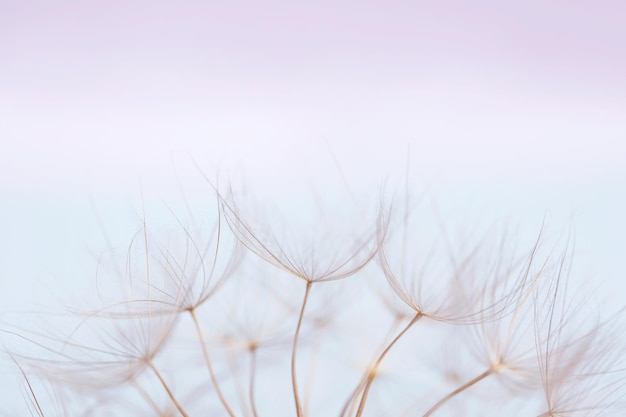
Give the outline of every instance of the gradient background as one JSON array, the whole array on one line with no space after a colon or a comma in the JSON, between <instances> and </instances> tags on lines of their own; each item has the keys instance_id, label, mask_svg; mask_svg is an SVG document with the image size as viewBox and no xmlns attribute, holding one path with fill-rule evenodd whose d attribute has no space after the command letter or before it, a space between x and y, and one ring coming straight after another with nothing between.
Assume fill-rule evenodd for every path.
<instances>
[{"instance_id":1,"label":"gradient background","mask_svg":"<svg viewBox=\"0 0 626 417\"><path fill-rule=\"evenodd\" d=\"M242 179L252 189L286 195L304 183L321 188L342 185L342 174L354 190L378 188L382 178L401 179L409 151L411 175L420 187L431 187L448 213L474 211L471 215L491 219L508 219L535 234L544 216L555 229L574 223L577 250L575 267L581 275L597 281L615 303L623 305L626 193L626 7L623 1L454 1L176 2L154 1L0 1L0 310L3 322L14 320L13 310L47 309L57 304L55 298L77 297L85 280L92 280L93 262L84 247L97 250L103 245L93 206L110 234L122 239L135 230L142 187L145 200L156 204L180 197L177 180L185 184L187 198L202 200L208 191L197 171L189 166L190 154L207 173ZM12 398L15 382L12 371L1 371L3 405Z\"/></svg>"}]
</instances>

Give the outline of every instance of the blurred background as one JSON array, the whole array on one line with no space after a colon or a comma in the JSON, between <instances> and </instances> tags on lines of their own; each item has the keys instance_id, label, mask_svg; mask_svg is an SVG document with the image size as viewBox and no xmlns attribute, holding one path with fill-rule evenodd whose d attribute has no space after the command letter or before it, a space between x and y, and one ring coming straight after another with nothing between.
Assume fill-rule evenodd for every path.
<instances>
[{"instance_id":1,"label":"blurred background","mask_svg":"<svg viewBox=\"0 0 626 417\"><path fill-rule=\"evenodd\" d=\"M204 177L229 179L259 194L284 199L304 189L315 189L324 199L369 192L375 198L383 183L400 188L408 175L417 194L426 190L439 205L444 220L511 223L532 237L545 221L554 231L575 230L575 271L616 305L623 305L626 211L626 7L622 1L384 1L246 2L74 1L0 1L0 317L4 323L16 320L17 311L48 311L80 295L93 279L96 258L90 255L104 249L103 230L122 247L137 228L142 201L156 213L185 199L205 205L212 193ZM22 401L12 368L3 364L0 380L3 411Z\"/></svg>"}]
</instances>

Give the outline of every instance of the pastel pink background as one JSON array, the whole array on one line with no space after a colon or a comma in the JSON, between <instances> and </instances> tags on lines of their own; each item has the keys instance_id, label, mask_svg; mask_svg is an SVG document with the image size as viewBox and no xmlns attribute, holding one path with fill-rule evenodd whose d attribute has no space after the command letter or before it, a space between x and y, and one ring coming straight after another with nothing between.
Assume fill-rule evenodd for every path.
<instances>
[{"instance_id":1,"label":"pastel pink background","mask_svg":"<svg viewBox=\"0 0 626 417\"><path fill-rule=\"evenodd\" d=\"M626 7L620 1L535 1L513 2L484 1L392 2L177 2L151 1L33 2L3 2L0 6L0 132L3 148L0 158L0 182L5 189L80 188L87 182L126 183L137 168L145 177L160 176L172 150L183 150L222 164L245 162L252 171L293 169L293 159L315 165L316 155L328 156L328 142L348 169L375 168L378 176L399 161L410 143L415 169L459 177L519 176L533 180L556 176L623 175L626 102Z\"/></svg>"}]
</instances>

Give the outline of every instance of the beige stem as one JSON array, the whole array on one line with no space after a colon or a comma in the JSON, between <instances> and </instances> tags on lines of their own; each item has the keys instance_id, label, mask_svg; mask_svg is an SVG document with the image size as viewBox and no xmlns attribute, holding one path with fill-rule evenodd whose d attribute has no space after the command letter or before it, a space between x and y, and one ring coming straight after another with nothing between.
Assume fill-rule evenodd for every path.
<instances>
[{"instance_id":1,"label":"beige stem","mask_svg":"<svg viewBox=\"0 0 626 417\"><path fill-rule=\"evenodd\" d=\"M490 368L478 376L469 381L458 388L451 392L441 399L425 413L422 417L428 417L430 416L445 403L457 395L479 382L494 373L494 369Z\"/></svg>"},{"instance_id":2,"label":"beige stem","mask_svg":"<svg viewBox=\"0 0 626 417\"><path fill-rule=\"evenodd\" d=\"M190 309L189 311L192 317L199 339L202 349L204 357L212 382L220 400L230 417L236 417L232 409L226 400L220 387L212 366L209 356L208 349L205 342L196 313L195 314L195 309Z\"/></svg>"},{"instance_id":3,"label":"beige stem","mask_svg":"<svg viewBox=\"0 0 626 417\"><path fill-rule=\"evenodd\" d=\"M249 394L249 398L253 415L254 417L258 417L258 414L256 406L255 395L255 386L256 368L256 364L257 348L255 347L250 350L251 357L250 362L250 373Z\"/></svg>"},{"instance_id":4,"label":"beige stem","mask_svg":"<svg viewBox=\"0 0 626 417\"><path fill-rule=\"evenodd\" d=\"M379 356L371 370L368 375L367 381L365 385L359 406L357 412L356 417L360 417L363 413L365 404L372 384L377 374L377 370L385 357L390 350L401 337L424 315L419 311L415 316L407 325L389 344L383 351Z\"/></svg>"},{"instance_id":5,"label":"beige stem","mask_svg":"<svg viewBox=\"0 0 626 417\"><path fill-rule=\"evenodd\" d=\"M152 362L153 361L148 361L147 364L149 368L153 371L159 380L166 391L171 400L177 409L183 417L189 417L188 415L176 398L163 378L161 374Z\"/></svg>"},{"instance_id":6,"label":"beige stem","mask_svg":"<svg viewBox=\"0 0 626 417\"><path fill-rule=\"evenodd\" d=\"M307 281L305 292L294 337L292 351L291 363L292 383L294 395L295 404L297 413L297 417L303 417L303 413L298 391L297 379L296 372L296 356L299 334L304 314L305 309L312 284L312 281Z\"/></svg>"}]
</instances>

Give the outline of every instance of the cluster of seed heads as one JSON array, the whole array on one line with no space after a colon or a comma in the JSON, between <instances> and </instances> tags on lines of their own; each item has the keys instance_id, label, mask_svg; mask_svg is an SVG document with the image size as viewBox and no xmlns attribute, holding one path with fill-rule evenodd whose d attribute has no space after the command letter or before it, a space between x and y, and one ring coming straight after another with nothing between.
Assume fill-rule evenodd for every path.
<instances>
[{"instance_id":1,"label":"cluster of seed heads","mask_svg":"<svg viewBox=\"0 0 626 417\"><path fill-rule=\"evenodd\" d=\"M98 259L92 308L75 308L62 317L48 317L38 329L4 326L4 334L12 338L6 349L19 371L27 410L35 416L226 416L230 417L319 416L355 417L368 416L624 416L625 374L620 311L606 311L588 288L579 289L570 282L572 257L570 239L550 240L539 226L535 242L519 250L514 233L498 230L455 234L408 196L381 198L371 208L349 203L338 210L302 205L300 223L286 223L274 212L268 214L232 191L214 193L215 205L199 215L173 216L171 228L154 227L142 212L137 232L122 251L111 246Z\"/></svg>"}]
</instances>

